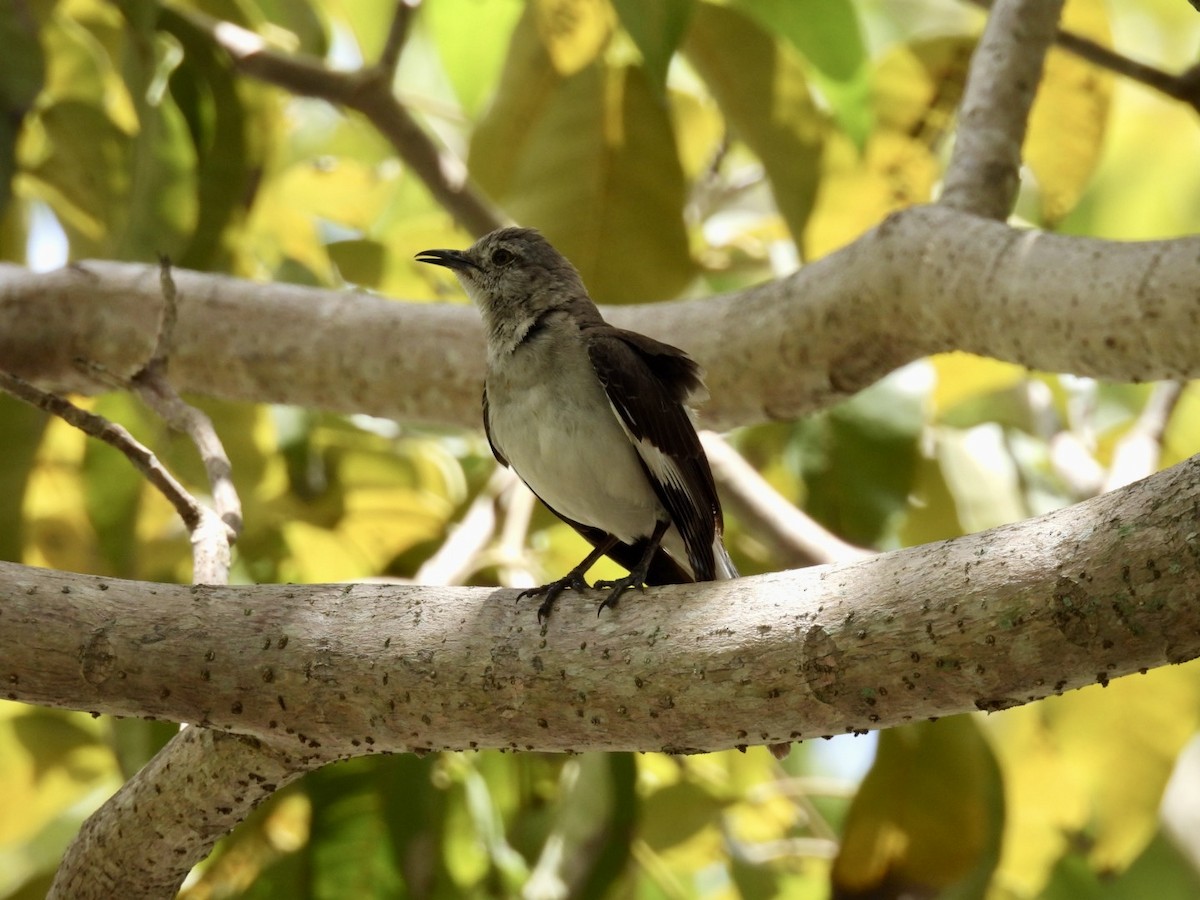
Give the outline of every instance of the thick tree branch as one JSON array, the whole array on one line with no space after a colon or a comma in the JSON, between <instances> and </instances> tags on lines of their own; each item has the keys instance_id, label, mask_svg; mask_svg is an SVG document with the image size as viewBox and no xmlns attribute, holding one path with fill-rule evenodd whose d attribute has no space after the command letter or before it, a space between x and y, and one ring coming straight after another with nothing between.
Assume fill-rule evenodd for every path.
<instances>
[{"instance_id":1,"label":"thick tree branch","mask_svg":"<svg viewBox=\"0 0 1200 900\"><path fill-rule=\"evenodd\" d=\"M995 0L979 45L974 53L959 114L959 124L953 154L945 176L941 202L949 207L1002 221L1008 217L1018 192L1021 151L1029 114L1041 77L1045 55L1054 39L1064 0Z\"/></svg>"},{"instance_id":2,"label":"thick tree branch","mask_svg":"<svg viewBox=\"0 0 1200 900\"><path fill-rule=\"evenodd\" d=\"M10 700L191 721L257 738L297 754L350 755L379 751L494 747L535 750L709 750L881 727L975 709L996 710L1076 687L1200 655L1200 615L1193 600L1200 590L1200 462L1199 457L1113 493L1046 516L963 538L880 555L865 561L710 584L653 589L596 619L594 597L566 597L540 633L533 610L505 590L367 585L216 587L153 585L0 564L0 678Z\"/></svg>"},{"instance_id":3,"label":"thick tree branch","mask_svg":"<svg viewBox=\"0 0 1200 900\"><path fill-rule=\"evenodd\" d=\"M716 428L796 417L851 395L901 365L935 352L961 349L1037 368L1126 381L1200 378L1200 362L1192 338L1200 324L1200 238L1121 243L1021 230L935 205L900 211L850 246L778 281L721 297L605 310L611 320L684 347L704 365L712 398L701 412L705 424ZM252 402L269 401L477 428L484 348L477 313L466 305L396 303L360 294L256 283L176 270L182 299L171 360L173 382L181 389ZM97 390L73 360L84 357L126 377L141 368L153 348L161 303L155 267L97 261L43 274L0 264L0 357L13 372L59 390Z\"/></svg>"},{"instance_id":4,"label":"thick tree branch","mask_svg":"<svg viewBox=\"0 0 1200 900\"><path fill-rule=\"evenodd\" d=\"M179 734L103 806L104 815L94 815L85 822L51 888L47 900L108 900L113 897L172 898L195 862L207 855L217 841L274 791L329 760L310 751L294 754L251 738L190 727Z\"/></svg>"}]
</instances>

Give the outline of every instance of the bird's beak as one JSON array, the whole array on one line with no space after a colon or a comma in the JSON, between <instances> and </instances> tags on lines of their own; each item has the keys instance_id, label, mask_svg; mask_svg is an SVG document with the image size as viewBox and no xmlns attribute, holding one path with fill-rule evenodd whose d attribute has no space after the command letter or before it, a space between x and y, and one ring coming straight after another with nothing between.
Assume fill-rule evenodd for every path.
<instances>
[{"instance_id":1,"label":"bird's beak","mask_svg":"<svg viewBox=\"0 0 1200 900\"><path fill-rule=\"evenodd\" d=\"M434 249L421 252L415 255L416 261L443 266L456 271L465 271L471 269L480 269L480 266L463 251L446 249Z\"/></svg>"}]
</instances>

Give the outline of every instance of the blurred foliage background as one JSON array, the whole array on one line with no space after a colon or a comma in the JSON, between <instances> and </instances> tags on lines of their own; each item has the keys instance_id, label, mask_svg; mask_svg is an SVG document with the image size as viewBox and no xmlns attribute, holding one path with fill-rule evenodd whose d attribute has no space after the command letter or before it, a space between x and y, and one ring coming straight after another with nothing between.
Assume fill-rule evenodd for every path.
<instances>
[{"instance_id":1,"label":"blurred foliage background","mask_svg":"<svg viewBox=\"0 0 1200 900\"><path fill-rule=\"evenodd\" d=\"M189 878L184 897L839 897L1180 898L1199 896L1200 668L1193 664L1152 672L1012 710L800 745L780 764L762 748L694 757L469 753L360 759L322 769L268 801ZM427 0L415 14L393 83L397 96L439 142L467 161L474 183L514 220L539 227L574 260L600 302L644 301L735 289L780 274L848 243L892 210L933 198L952 137L953 115L984 13L957 0ZM181 266L250 278L380 292L406 302L465 302L451 281L411 261L416 250L471 242L366 119L235 74L196 12L251 28L275 48L349 70L377 60L395 7L390 0L9 0L0 12L0 258L42 269L89 257L149 261L166 252ZM846 403L799 422L745 427L731 439L780 492L845 539L880 550L959 535L1076 502L1110 484L1125 441L1148 433L1161 467L1200 451L1200 390L1195 386L1116 385L954 354L913 363ZM536 584L578 560L579 539L497 480L482 436L292 408L223 404L199 397L230 449L248 523L237 548L236 578L249 583L423 576L431 559L466 583ZM1036 227L1122 240L1200 232L1200 128L1194 110L1058 51L1051 56L1029 133L1018 216ZM170 509L115 452L0 396L0 558L142 580L188 581L189 542ZM78 824L171 735L175 726L0 704L0 898L39 898ZM1070 0L1066 26L1171 72L1195 62L1200 16L1182 0ZM199 492L205 480L192 451L126 394L80 401L126 426ZM745 574L781 566L751 530L731 520L729 545ZM478 538L470 553L438 552L463 520Z\"/></svg>"}]
</instances>

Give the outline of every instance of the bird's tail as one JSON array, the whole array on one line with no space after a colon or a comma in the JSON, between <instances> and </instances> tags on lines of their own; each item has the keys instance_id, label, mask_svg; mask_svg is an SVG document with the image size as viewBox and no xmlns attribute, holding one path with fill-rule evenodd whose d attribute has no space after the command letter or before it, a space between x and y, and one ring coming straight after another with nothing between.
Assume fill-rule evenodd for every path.
<instances>
[{"instance_id":1,"label":"bird's tail","mask_svg":"<svg viewBox=\"0 0 1200 900\"><path fill-rule=\"evenodd\" d=\"M715 570L715 580L730 580L740 577L723 543L722 536L719 531L714 539L713 547Z\"/></svg>"}]
</instances>

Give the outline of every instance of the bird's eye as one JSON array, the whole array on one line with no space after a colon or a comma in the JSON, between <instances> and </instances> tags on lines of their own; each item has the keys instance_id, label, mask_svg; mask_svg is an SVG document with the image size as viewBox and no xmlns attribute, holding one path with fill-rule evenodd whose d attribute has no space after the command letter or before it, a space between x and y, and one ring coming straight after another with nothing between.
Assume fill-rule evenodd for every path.
<instances>
[{"instance_id":1,"label":"bird's eye","mask_svg":"<svg viewBox=\"0 0 1200 900\"><path fill-rule=\"evenodd\" d=\"M501 248L494 251L491 257L491 262L497 266L505 266L512 262L515 258L513 253L506 249Z\"/></svg>"}]
</instances>

